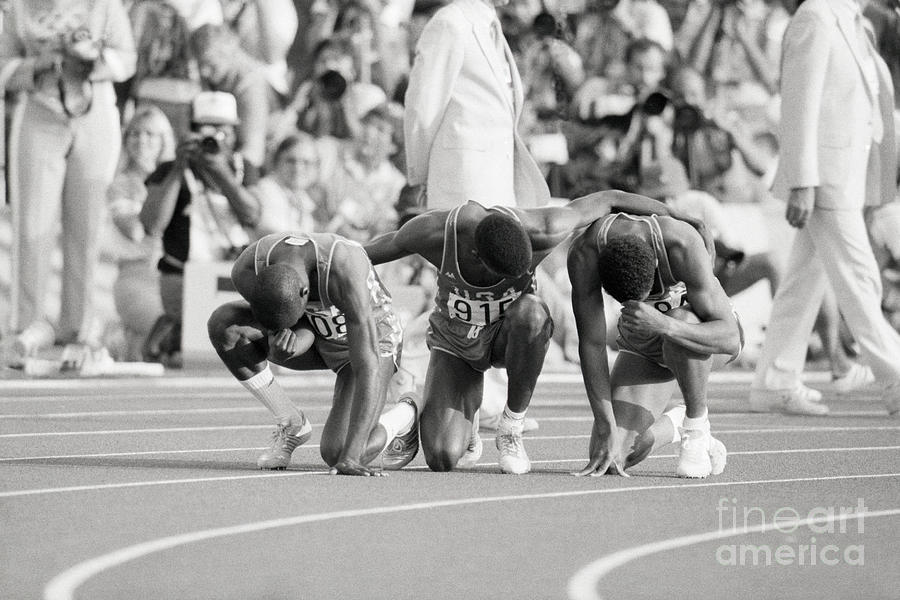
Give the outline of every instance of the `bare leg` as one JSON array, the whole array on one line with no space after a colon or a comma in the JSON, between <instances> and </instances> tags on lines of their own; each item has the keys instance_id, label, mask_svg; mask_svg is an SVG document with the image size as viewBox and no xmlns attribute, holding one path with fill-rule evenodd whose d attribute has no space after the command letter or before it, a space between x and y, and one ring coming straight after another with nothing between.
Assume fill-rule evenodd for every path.
<instances>
[{"instance_id":1,"label":"bare leg","mask_svg":"<svg viewBox=\"0 0 900 600\"><path fill-rule=\"evenodd\" d=\"M454 468L467 449L473 428L473 420L482 400L483 388L483 374L473 369L459 358L439 350L432 350L424 392L425 406L422 411L420 422L421 443L427 464L434 471L449 471Z\"/></svg>"}]
</instances>

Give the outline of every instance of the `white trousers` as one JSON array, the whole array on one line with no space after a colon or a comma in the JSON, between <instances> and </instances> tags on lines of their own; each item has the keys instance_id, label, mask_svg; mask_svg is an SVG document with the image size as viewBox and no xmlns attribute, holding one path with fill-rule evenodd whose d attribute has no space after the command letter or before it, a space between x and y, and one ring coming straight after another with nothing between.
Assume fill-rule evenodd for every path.
<instances>
[{"instance_id":1,"label":"white trousers","mask_svg":"<svg viewBox=\"0 0 900 600\"><path fill-rule=\"evenodd\" d=\"M862 210L825 210L816 208L806 226L798 232L794 240L785 275L774 299L761 358L757 366L753 387L775 389L791 388L798 384L805 364L808 343L826 286L830 283L835 292L840 310L852 334L860 346L863 358L872 369L877 379L884 383L900 381L900 336L886 320L881 310L882 288L880 274L868 239Z\"/></svg>"},{"instance_id":2,"label":"white trousers","mask_svg":"<svg viewBox=\"0 0 900 600\"><path fill-rule=\"evenodd\" d=\"M13 254L13 283L11 307L11 330L17 331L38 320L53 321L47 306L47 282L51 275L51 258L57 242L56 234L62 222L62 292L57 339L74 342L80 334L85 335L93 316L94 275L99 258L99 245L106 205L106 190L114 175L121 145L119 118L111 85L105 82L95 84L95 97L91 108L85 115L73 118L58 114L30 98L23 100L13 111L9 135L9 183L14 235Z\"/></svg>"}]
</instances>

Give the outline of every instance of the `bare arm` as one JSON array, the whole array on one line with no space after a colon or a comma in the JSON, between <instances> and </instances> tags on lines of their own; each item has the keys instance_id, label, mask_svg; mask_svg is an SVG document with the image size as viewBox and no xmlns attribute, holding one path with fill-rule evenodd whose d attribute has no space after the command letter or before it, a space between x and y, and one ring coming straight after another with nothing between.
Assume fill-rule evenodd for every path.
<instances>
[{"instance_id":1,"label":"bare arm","mask_svg":"<svg viewBox=\"0 0 900 600\"><path fill-rule=\"evenodd\" d=\"M576 199L563 206L535 209L522 219L528 229L542 231L547 235L545 240L536 239L535 250L541 250L559 243L573 231L587 226L613 212L623 212L638 215L657 215L670 216L688 223L699 231L709 246L713 247L712 236L703 222L689 217L663 203L641 195L615 190L602 190ZM530 219L531 214L536 215L537 219Z\"/></svg>"},{"instance_id":2,"label":"bare arm","mask_svg":"<svg viewBox=\"0 0 900 600\"><path fill-rule=\"evenodd\" d=\"M671 220L661 224L666 242L667 251L674 276L685 283L689 305L692 311L699 319L699 323L686 322L663 314L644 303L627 301L622 313L622 326L637 330L658 333L668 340L692 352L703 354L724 354L735 356L739 353L741 345L741 333L731 303L709 265L705 248L696 233L682 223Z\"/></svg>"},{"instance_id":3,"label":"bare arm","mask_svg":"<svg viewBox=\"0 0 900 600\"><path fill-rule=\"evenodd\" d=\"M589 463L577 475L604 474L612 463L624 466L624 456L620 456L616 421L613 410L607 349L607 337L603 295L599 276L598 255L595 245L590 241L594 238L586 233L575 240L568 256L568 271L572 286L572 301L578 334L581 369L590 407L594 416Z\"/></svg>"},{"instance_id":4,"label":"bare arm","mask_svg":"<svg viewBox=\"0 0 900 600\"><path fill-rule=\"evenodd\" d=\"M367 281L370 264L366 255L357 248L341 244L335 250L334 259L342 268L332 270L332 297L336 307L342 311L346 318L350 358L355 377L348 433L339 462L347 461L360 466L369 436L386 400L380 392L384 387L379 384L379 342L376 323L372 311Z\"/></svg>"},{"instance_id":5,"label":"bare arm","mask_svg":"<svg viewBox=\"0 0 900 600\"><path fill-rule=\"evenodd\" d=\"M376 265L394 261L413 254L420 254L430 262L434 262L429 249L442 247L444 224L446 220L447 211L429 211L408 221L398 230L380 235L365 244L364 248L372 264Z\"/></svg>"}]
</instances>

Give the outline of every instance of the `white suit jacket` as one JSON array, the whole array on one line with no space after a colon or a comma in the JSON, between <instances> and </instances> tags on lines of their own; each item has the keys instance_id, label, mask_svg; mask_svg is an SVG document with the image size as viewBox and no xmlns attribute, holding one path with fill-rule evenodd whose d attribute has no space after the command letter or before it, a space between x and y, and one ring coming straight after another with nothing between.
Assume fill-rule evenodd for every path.
<instances>
[{"instance_id":1,"label":"white suit jacket","mask_svg":"<svg viewBox=\"0 0 900 600\"><path fill-rule=\"evenodd\" d=\"M852 18L837 10L830 0L807 0L798 9L784 34L781 81L782 102L780 132L780 164L773 187L777 196L787 198L787 191L796 187L819 186L815 207L826 209L851 209L869 205L879 205L893 200L896 188L896 154L893 112L893 87L887 66L876 53L877 84L867 79L861 66L864 49L859 41ZM881 143L872 143L873 110L881 112L884 131ZM871 95L876 88L878 96L874 103Z\"/></svg>"},{"instance_id":2,"label":"white suit jacket","mask_svg":"<svg viewBox=\"0 0 900 600\"><path fill-rule=\"evenodd\" d=\"M404 129L408 182L412 185L426 184L428 208L447 208L473 200L487 206L498 205L539 206L549 201L549 190L543 175L519 135L516 126L522 109L523 93L522 84L508 45L503 41L512 81L512 95L505 79L503 60L493 45L490 32L492 9L479 0L455 0L435 14L425 27L416 47L416 54L405 99Z\"/></svg>"}]
</instances>

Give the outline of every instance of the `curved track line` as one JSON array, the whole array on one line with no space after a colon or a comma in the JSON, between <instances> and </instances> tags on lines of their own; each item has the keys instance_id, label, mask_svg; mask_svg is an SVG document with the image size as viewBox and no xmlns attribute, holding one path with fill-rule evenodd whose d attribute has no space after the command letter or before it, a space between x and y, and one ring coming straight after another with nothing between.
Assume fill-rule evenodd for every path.
<instances>
[{"instance_id":1,"label":"curved track line","mask_svg":"<svg viewBox=\"0 0 900 600\"><path fill-rule=\"evenodd\" d=\"M861 479L900 477L900 473L756 480L733 482L713 482L609 488L596 490L586 490L489 497L468 498L340 511L275 519L226 527L216 528L160 538L122 548L75 565L56 576L44 588L44 600L72 600L75 590L92 577L110 569L149 555L188 544L218 538L298 525L341 519L459 506L514 501L531 500L657 490L667 490L683 488L701 488L779 483L814 482L834 480Z\"/></svg>"},{"instance_id":2,"label":"curved track line","mask_svg":"<svg viewBox=\"0 0 900 600\"><path fill-rule=\"evenodd\" d=\"M796 527L840 521L900 515L900 508L849 514L843 514L788 521L781 521L753 526L710 531L703 533L687 535L633 547L607 555L581 569L570 579L567 591L570 600L603 600L597 589L601 580L613 570L637 559L661 552L685 547L710 541L754 533L765 533L780 527Z\"/></svg>"}]
</instances>

